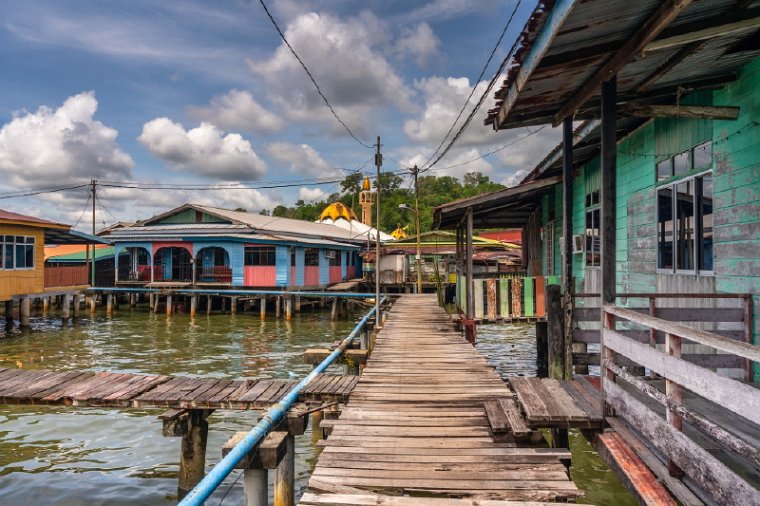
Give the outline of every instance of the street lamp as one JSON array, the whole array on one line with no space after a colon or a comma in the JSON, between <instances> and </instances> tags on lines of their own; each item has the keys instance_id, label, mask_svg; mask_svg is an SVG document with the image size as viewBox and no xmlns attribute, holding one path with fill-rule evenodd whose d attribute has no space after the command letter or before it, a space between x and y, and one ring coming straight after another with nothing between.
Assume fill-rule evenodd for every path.
<instances>
[{"instance_id":1,"label":"street lamp","mask_svg":"<svg viewBox=\"0 0 760 506\"><path fill-rule=\"evenodd\" d=\"M416 260L417 282L417 293L422 293L422 280L421 265L420 242L420 224L419 209L410 207L406 204L401 204L397 207L403 210L407 210L411 211L415 213L416 231Z\"/></svg>"}]
</instances>

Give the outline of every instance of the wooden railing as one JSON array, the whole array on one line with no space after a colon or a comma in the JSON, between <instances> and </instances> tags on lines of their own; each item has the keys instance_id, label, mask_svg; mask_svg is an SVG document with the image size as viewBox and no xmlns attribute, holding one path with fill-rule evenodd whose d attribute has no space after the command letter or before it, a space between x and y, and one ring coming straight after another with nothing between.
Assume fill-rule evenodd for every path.
<instances>
[{"instance_id":1,"label":"wooden railing","mask_svg":"<svg viewBox=\"0 0 760 506\"><path fill-rule=\"evenodd\" d=\"M544 318L546 314L546 305L545 296L547 284L555 284L559 282L556 276L528 276L498 275L500 276L487 278L477 277L473 280L474 318L478 320L493 321L517 319ZM466 308L466 285L463 277L459 276L457 280L457 305L461 308Z\"/></svg>"},{"instance_id":2,"label":"wooden railing","mask_svg":"<svg viewBox=\"0 0 760 506\"><path fill-rule=\"evenodd\" d=\"M750 468L760 465L760 449L747 433L736 428L747 423L736 415L756 425L760 424L760 390L751 385L727 377L687 360L681 354L682 344L688 342L709 347L747 362L760 362L760 347L719 334L689 327L630 309L608 304L603 309L604 324L601 347L602 402L604 415L621 417L668 460L670 474L676 476L684 474L711 496L717 504L760 504L760 492L736 473L712 452L707 450L682 431L684 421L715 442L731 456L749 464ZM631 324L646 328L664 336L665 352L626 333ZM657 381L648 381L627 371L623 364L624 360L650 370L664 379L664 392Z\"/></svg>"},{"instance_id":3,"label":"wooden railing","mask_svg":"<svg viewBox=\"0 0 760 506\"><path fill-rule=\"evenodd\" d=\"M89 285L87 265L78 265L76 266L57 266L51 267L45 266L44 271L44 285L46 288L59 287L64 287Z\"/></svg>"},{"instance_id":4,"label":"wooden railing","mask_svg":"<svg viewBox=\"0 0 760 506\"><path fill-rule=\"evenodd\" d=\"M631 305L627 309L639 314L657 317L667 321L683 323L687 321L689 326L706 327L710 332L734 341L752 342L752 300L749 294L722 294L620 293L615 296ZM595 345L600 343L600 329L601 316L599 306L599 294L574 294L575 306L573 310L573 322L574 326L572 340L574 346L573 361L574 365L599 365L599 352L578 351L590 344ZM690 352L683 355L683 359L694 364L712 369L743 369L745 380L749 381L751 377L751 368L749 362L736 355L721 353ZM647 343L653 347L664 344L666 339L665 333L653 327L645 327L634 322L630 322L625 329L620 329L620 333L640 343ZM689 305L692 307L662 307L657 301L676 300L681 305ZM696 307L709 299L712 306L721 305L734 307ZM579 302L585 303L587 307L577 307Z\"/></svg>"},{"instance_id":5,"label":"wooden railing","mask_svg":"<svg viewBox=\"0 0 760 506\"><path fill-rule=\"evenodd\" d=\"M196 276L196 283L232 283L232 269L228 266L213 266L211 267L206 267L198 268Z\"/></svg>"}]
</instances>

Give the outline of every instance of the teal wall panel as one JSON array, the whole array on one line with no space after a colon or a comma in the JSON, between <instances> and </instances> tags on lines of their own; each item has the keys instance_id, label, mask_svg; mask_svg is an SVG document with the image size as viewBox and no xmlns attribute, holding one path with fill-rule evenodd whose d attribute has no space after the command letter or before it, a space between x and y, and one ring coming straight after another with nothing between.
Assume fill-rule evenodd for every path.
<instances>
[{"instance_id":1,"label":"teal wall panel","mask_svg":"<svg viewBox=\"0 0 760 506\"><path fill-rule=\"evenodd\" d=\"M276 246L275 256L276 254L276 285L280 287L288 286L290 277L289 278L290 262L290 254L289 247L285 246Z\"/></svg>"}]
</instances>

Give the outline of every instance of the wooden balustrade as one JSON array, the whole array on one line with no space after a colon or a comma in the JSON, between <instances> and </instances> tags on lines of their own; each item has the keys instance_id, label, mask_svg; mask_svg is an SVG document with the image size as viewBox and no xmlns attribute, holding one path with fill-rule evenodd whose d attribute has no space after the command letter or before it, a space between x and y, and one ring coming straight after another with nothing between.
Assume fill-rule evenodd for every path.
<instances>
[{"instance_id":1,"label":"wooden balustrade","mask_svg":"<svg viewBox=\"0 0 760 506\"><path fill-rule=\"evenodd\" d=\"M557 284L559 281L557 276L501 276L490 278L477 277L473 280L474 292L474 319L484 321L506 321L518 319L535 320L546 318L546 285L551 284ZM466 308L466 294L465 277L459 276L457 280L457 303L460 308Z\"/></svg>"},{"instance_id":2,"label":"wooden balustrade","mask_svg":"<svg viewBox=\"0 0 760 506\"><path fill-rule=\"evenodd\" d=\"M760 390L744 382L721 375L705 367L685 360L681 353L682 344L692 343L706 346L748 362L760 362L760 347L728 336L694 328L643 313L638 310L607 304L602 308L604 325L601 334L601 390L607 416L613 415L622 418L667 458L670 473L674 476L687 475L719 504L760 504L760 491L732 470L726 461L736 458L747 459L751 465L760 465L760 449L754 443L760 421ZM626 335L627 329L632 324L665 335L665 351L658 350L636 335ZM682 432L684 420L720 446L725 453L706 450L692 435ZM649 369L664 379L664 388L660 381L648 380L630 373L622 363L632 364ZM746 427L755 427L754 432Z\"/></svg>"},{"instance_id":3,"label":"wooden balustrade","mask_svg":"<svg viewBox=\"0 0 760 506\"><path fill-rule=\"evenodd\" d=\"M74 266L45 266L44 271L44 284L45 288L80 286L89 284L87 266L83 264Z\"/></svg>"}]
</instances>

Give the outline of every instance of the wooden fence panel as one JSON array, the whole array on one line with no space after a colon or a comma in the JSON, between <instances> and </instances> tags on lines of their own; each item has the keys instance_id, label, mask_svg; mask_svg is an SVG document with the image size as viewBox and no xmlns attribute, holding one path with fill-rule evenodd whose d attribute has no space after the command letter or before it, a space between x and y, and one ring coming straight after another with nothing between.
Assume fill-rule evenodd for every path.
<instances>
[{"instance_id":1,"label":"wooden fence panel","mask_svg":"<svg viewBox=\"0 0 760 506\"><path fill-rule=\"evenodd\" d=\"M510 316L509 293L509 279L505 278L501 278L499 281L500 307L500 315L505 318L507 318Z\"/></svg>"},{"instance_id":2,"label":"wooden fence panel","mask_svg":"<svg viewBox=\"0 0 760 506\"><path fill-rule=\"evenodd\" d=\"M484 307L484 296L483 298L484 280L482 279L473 279L474 311L474 315L476 319L481 319L485 316Z\"/></svg>"},{"instance_id":3,"label":"wooden fence panel","mask_svg":"<svg viewBox=\"0 0 760 506\"><path fill-rule=\"evenodd\" d=\"M523 278L523 292L524 296L523 315L530 317L535 315L534 308L534 278L525 277L527 278Z\"/></svg>"}]
</instances>

